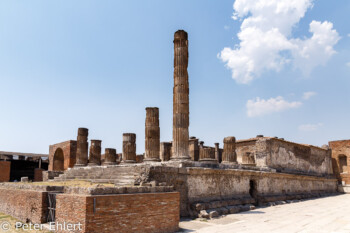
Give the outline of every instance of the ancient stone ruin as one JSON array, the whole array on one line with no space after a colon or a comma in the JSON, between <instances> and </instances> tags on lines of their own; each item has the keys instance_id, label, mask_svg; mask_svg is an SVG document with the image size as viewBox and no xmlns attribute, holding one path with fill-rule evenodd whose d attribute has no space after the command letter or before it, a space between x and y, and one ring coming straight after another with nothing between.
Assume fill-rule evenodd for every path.
<instances>
[{"instance_id":1,"label":"ancient stone ruin","mask_svg":"<svg viewBox=\"0 0 350 233\"><path fill-rule=\"evenodd\" d=\"M174 33L173 138L171 142L160 142L159 111L158 107L147 107L145 119L145 155L136 155L136 133L123 133L122 154L117 154L116 148L106 148L105 153L101 155L102 140L91 140L89 154L88 129L79 127L76 141L72 140L50 146L49 163L49 171L44 173L45 180L52 182L52 186L46 185L38 190L28 185L22 186L0 185L0 203L7 196L15 192L25 195L36 195L38 199L37 212L26 211L18 215L15 203L5 206L0 204L0 211L7 212L19 218L35 222L47 222L45 201L54 191L57 202L55 217L61 221L73 219L85 223L84 232L89 232L95 225L102 224L106 226L104 232L128 232L125 227L134 227L136 232L173 232L177 230L179 217L192 217L211 218L227 214L250 210L258 206L281 204L301 199L336 194L338 182L334 175L332 163L332 152L329 148L323 148L295 143L278 138L259 135L250 139L238 140L233 136L223 135L223 149L218 142L211 146L207 146L197 137L189 137L189 82L187 69L188 65L188 35L183 29ZM348 175L349 153L345 147L349 142L330 142L330 146L336 153L333 158L341 170L341 175L337 175L338 180L349 183ZM54 186L55 182L69 182L78 180L97 185L92 188L64 187ZM128 205L128 213L121 205ZM130 220L130 213L137 219ZM117 220L115 212L121 213ZM71 208L75 205L80 208ZM82 210L86 215L81 215Z\"/></svg>"}]
</instances>

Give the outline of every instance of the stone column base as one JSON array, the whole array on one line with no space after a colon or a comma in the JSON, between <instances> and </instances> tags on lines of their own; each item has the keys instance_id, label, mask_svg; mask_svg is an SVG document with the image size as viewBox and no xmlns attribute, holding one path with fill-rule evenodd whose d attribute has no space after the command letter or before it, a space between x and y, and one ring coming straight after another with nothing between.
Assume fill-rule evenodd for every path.
<instances>
[{"instance_id":1,"label":"stone column base","mask_svg":"<svg viewBox=\"0 0 350 233\"><path fill-rule=\"evenodd\" d=\"M88 163L88 166L100 166L100 164L94 163Z\"/></svg>"},{"instance_id":2,"label":"stone column base","mask_svg":"<svg viewBox=\"0 0 350 233\"><path fill-rule=\"evenodd\" d=\"M222 161L221 164L231 165L235 165L239 163L237 161L235 162L226 161Z\"/></svg>"},{"instance_id":3,"label":"stone column base","mask_svg":"<svg viewBox=\"0 0 350 233\"><path fill-rule=\"evenodd\" d=\"M199 162L207 163L214 164L218 164L218 161L215 159L211 159L207 158L209 159L200 159Z\"/></svg>"},{"instance_id":4,"label":"stone column base","mask_svg":"<svg viewBox=\"0 0 350 233\"><path fill-rule=\"evenodd\" d=\"M147 158L142 161L144 162L160 162L162 161L158 158Z\"/></svg>"},{"instance_id":5,"label":"stone column base","mask_svg":"<svg viewBox=\"0 0 350 233\"><path fill-rule=\"evenodd\" d=\"M184 156L180 157L171 157L170 160L173 161L190 161L191 159L191 157L189 156Z\"/></svg>"},{"instance_id":6,"label":"stone column base","mask_svg":"<svg viewBox=\"0 0 350 233\"><path fill-rule=\"evenodd\" d=\"M122 163L136 163L136 161L132 160L124 160L126 161L122 161Z\"/></svg>"},{"instance_id":7,"label":"stone column base","mask_svg":"<svg viewBox=\"0 0 350 233\"><path fill-rule=\"evenodd\" d=\"M106 162L102 164L103 166L110 165L117 165L117 163L115 162Z\"/></svg>"}]
</instances>

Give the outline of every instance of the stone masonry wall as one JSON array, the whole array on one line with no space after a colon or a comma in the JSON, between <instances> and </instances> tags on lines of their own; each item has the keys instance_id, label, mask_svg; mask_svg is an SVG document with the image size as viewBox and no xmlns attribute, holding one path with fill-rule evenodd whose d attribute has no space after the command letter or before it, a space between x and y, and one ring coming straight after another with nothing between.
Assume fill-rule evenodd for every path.
<instances>
[{"instance_id":1,"label":"stone masonry wall","mask_svg":"<svg viewBox=\"0 0 350 233\"><path fill-rule=\"evenodd\" d=\"M255 138L237 141L236 148L238 163L243 163L243 157L248 153L254 156L256 166L261 167L267 167L275 169L279 171L286 172L321 175L325 176L332 175L333 171L331 158L331 154L329 150L318 147L290 142L281 139L265 137Z\"/></svg>"},{"instance_id":2,"label":"stone masonry wall","mask_svg":"<svg viewBox=\"0 0 350 233\"><path fill-rule=\"evenodd\" d=\"M179 193L174 192L168 193L148 193L128 194L106 195L79 195L63 194L57 195L56 212L56 222L63 223L83 223L83 231L69 231L72 232L87 232L91 233L96 232L102 233L117 232L121 233L126 232L134 233L141 232L174 232L178 230L179 216Z\"/></svg>"},{"instance_id":3,"label":"stone masonry wall","mask_svg":"<svg viewBox=\"0 0 350 233\"><path fill-rule=\"evenodd\" d=\"M236 142L236 146L237 162L241 164L243 163L243 158L246 153L253 153L255 157L255 148L256 140L249 140L251 141L246 140L244 141L238 141ZM264 165L265 165L265 163L261 164Z\"/></svg>"},{"instance_id":4,"label":"stone masonry wall","mask_svg":"<svg viewBox=\"0 0 350 233\"><path fill-rule=\"evenodd\" d=\"M11 162L9 161L0 161L0 182L8 182L10 179L10 174Z\"/></svg>"},{"instance_id":5,"label":"stone masonry wall","mask_svg":"<svg viewBox=\"0 0 350 233\"><path fill-rule=\"evenodd\" d=\"M313 176L297 175L282 173L258 171L229 169L196 168L152 167L150 178L159 182L164 182L174 185L175 190L180 192L181 204L181 216L186 216L190 215L190 207L193 203L206 201L208 202L220 200L224 200L249 197L251 196L251 181L255 182L256 186L256 198L263 200L264 196L294 194L317 193L335 193L337 189L337 183L336 179L331 179Z\"/></svg>"},{"instance_id":6,"label":"stone masonry wall","mask_svg":"<svg viewBox=\"0 0 350 233\"><path fill-rule=\"evenodd\" d=\"M269 142L271 150L270 158L267 162L268 167L282 170L283 171L294 171L306 173L310 173L322 175L329 175L333 173L332 168L330 151L320 148L311 146L307 146L275 139L271 139Z\"/></svg>"},{"instance_id":7,"label":"stone masonry wall","mask_svg":"<svg viewBox=\"0 0 350 233\"><path fill-rule=\"evenodd\" d=\"M14 217L24 222L42 223L46 222L47 210L47 192L31 190L20 189L0 188L0 212L5 213Z\"/></svg>"}]
</instances>

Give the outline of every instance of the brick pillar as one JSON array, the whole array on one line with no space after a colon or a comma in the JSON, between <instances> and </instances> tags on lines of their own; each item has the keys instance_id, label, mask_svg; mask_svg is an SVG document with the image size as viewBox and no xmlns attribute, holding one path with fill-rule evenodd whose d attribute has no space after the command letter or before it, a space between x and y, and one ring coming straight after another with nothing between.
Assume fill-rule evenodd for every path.
<instances>
[{"instance_id":1,"label":"brick pillar","mask_svg":"<svg viewBox=\"0 0 350 233\"><path fill-rule=\"evenodd\" d=\"M116 149L112 148L105 148L105 157L103 165L115 165L116 163L117 156L116 153Z\"/></svg>"},{"instance_id":2,"label":"brick pillar","mask_svg":"<svg viewBox=\"0 0 350 233\"><path fill-rule=\"evenodd\" d=\"M236 141L235 137L225 137L223 141L224 143L224 147L222 159L222 163L237 163L236 146Z\"/></svg>"},{"instance_id":3,"label":"brick pillar","mask_svg":"<svg viewBox=\"0 0 350 233\"><path fill-rule=\"evenodd\" d=\"M151 108L152 107L147 107L146 110L145 132L145 154L144 161L150 161L159 162L160 160L160 137L159 116L159 109L155 107Z\"/></svg>"},{"instance_id":4,"label":"brick pillar","mask_svg":"<svg viewBox=\"0 0 350 233\"><path fill-rule=\"evenodd\" d=\"M171 142L164 142L160 143L160 157L161 161L169 161L171 156L172 144Z\"/></svg>"},{"instance_id":5,"label":"brick pillar","mask_svg":"<svg viewBox=\"0 0 350 233\"><path fill-rule=\"evenodd\" d=\"M123 136L123 162L128 163L135 163L136 161L136 134L132 133L124 133Z\"/></svg>"},{"instance_id":6,"label":"brick pillar","mask_svg":"<svg viewBox=\"0 0 350 233\"><path fill-rule=\"evenodd\" d=\"M11 163L11 161L0 161L0 182L9 182L10 180Z\"/></svg>"},{"instance_id":7,"label":"brick pillar","mask_svg":"<svg viewBox=\"0 0 350 233\"><path fill-rule=\"evenodd\" d=\"M180 30L174 33L174 77L173 100L173 131L172 160L190 160L189 151L189 130L188 132L189 124L189 88L187 68L188 66L188 36L186 31Z\"/></svg>"},{"instance_id":8,"label":"brick pillar","mask_svg":"<svg viewBox=\"0 0 350 233\"><path fill-rule=\"evenodd\" d=\"M200 156L199 161L202 162L206 162L217 163L217 160L215 158L215 148L207 147L202 147L204 148L200 148Z\"/></svg>"},{"instance_id":9,"label":"brick pillar","mask_svg":"<svg viewBox=\"0 0 350 233\"><path fill-rule=\"evenodd\" d=\"M88 160L88 129L86 128L79 128L78 131L77 141L76 160L75 166L79 167L80 166L87 166Z\"/></svg>"},{"instance_id":10,"label":"brick pillar","mask_svg":"<svg viewBox=\"0 0 350 233\"><path fill-rule=\"evenodd\" d=\"M89 154L89 166L96 166L101 165L101 140L91 140L91 142Z\"/></svg>"}]
</instances>

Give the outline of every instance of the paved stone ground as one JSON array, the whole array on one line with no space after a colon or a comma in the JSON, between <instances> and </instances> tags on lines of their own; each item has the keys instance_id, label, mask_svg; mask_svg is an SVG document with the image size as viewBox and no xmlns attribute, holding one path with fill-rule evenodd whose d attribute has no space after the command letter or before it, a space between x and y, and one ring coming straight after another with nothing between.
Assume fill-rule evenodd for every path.
<instances>
[{"instance_id":1,"label":"paved stone ground","mask_svg":"<svg viewBox=\"0 0 350 233\"><path fill-rule=\"evenodd\" d=\"M266 232L273 233L350 233L350 194L340 195L303 201L300 202L256 209L251 211L232 214L219 218L205 221L195 220L182 220L179 225L183 232L192 232L209 233L218 232L222 233L226 232L245 233L262 233Z\"/></svg>"}]
</instances>

